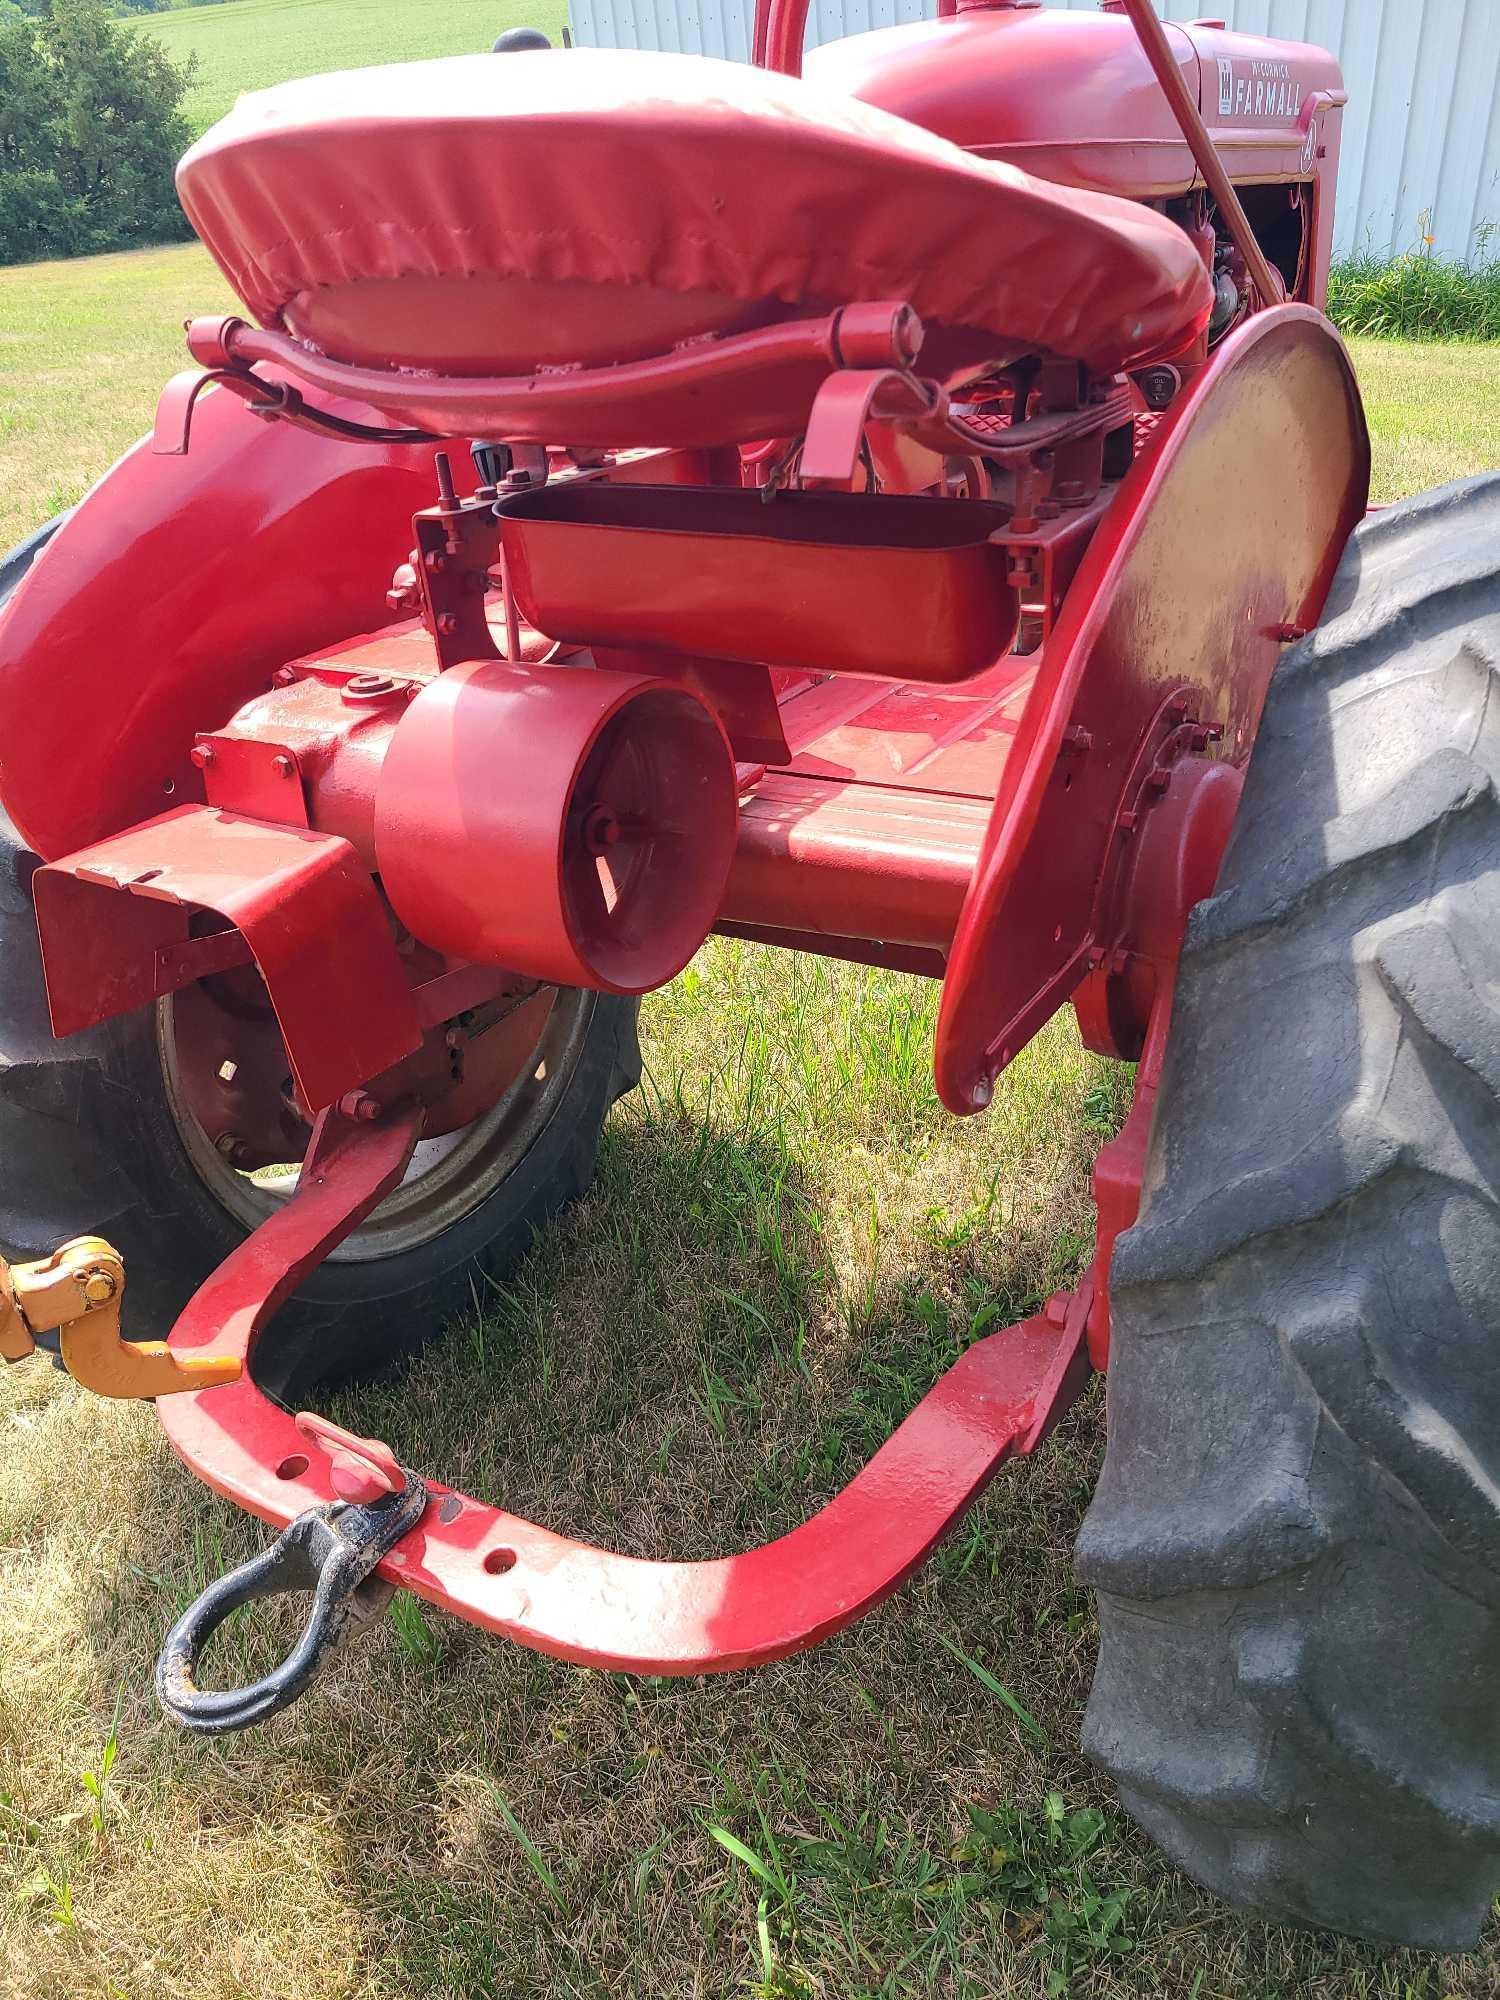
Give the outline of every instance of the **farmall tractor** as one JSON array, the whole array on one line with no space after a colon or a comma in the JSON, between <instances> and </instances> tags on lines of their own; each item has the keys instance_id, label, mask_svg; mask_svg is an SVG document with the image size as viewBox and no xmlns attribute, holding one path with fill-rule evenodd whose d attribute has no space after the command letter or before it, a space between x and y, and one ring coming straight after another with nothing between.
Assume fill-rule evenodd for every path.
<instances>
[{"instance_id":1,"label":"farmall tractor","mask_svg":"<svg viewBox=\"0 0 1500 2000\"><path fill-rule=\"evenodd\" d=\"M1476 480L1366 520L1370 455L1359 395L1325 300L1344 89L1319 49L1159 23L1148 0L1110 0L1091 18L997 0L821 48L801 72L807 0L759 0L752 66L646 53L531 49L309 79L247 97L183 159L181 200L248 315L195 319L151 437L7 564L0 630L0 793L5 807L0 1348L14 1360L54 1334L62 1365L104 1395L151 1397L176 1453L205 1482L283 1532L263 1556L213 1584L168 1637L156 1685L176 1721L209 1733L262 1721L304 1689L354 1611L394 1587L563 1660L651 1674L700 1674L780 1658L843 1627L900 1585L1009 1456L1031 1453L1092 1371L1109 1367L1109 1456L1078 1547L1102 1632L1084 1738L1133 1815L1183 1868L1248 1910L1436 1947L1472 1943L1500 1878L1500 798L1500 479ZM936 1087L955 1116L981 1114L1027 1039L1071 1003L1089 1048L1137 1064L1134 1110L1097 1162L1098 1253L1078 1288L969 1347L840 1497L782 1541L710 1563L643 1562L574 1543L416 1473L309 1409L325 1386L398 1361L587 1184L602 1118L637 1076L636 997L672 978L714 932L940 979ZM203 1647L235 1605L306 1590L309 1622L285 1664L250 1688L200 1686Z\"/></svg>"}]
</instances>

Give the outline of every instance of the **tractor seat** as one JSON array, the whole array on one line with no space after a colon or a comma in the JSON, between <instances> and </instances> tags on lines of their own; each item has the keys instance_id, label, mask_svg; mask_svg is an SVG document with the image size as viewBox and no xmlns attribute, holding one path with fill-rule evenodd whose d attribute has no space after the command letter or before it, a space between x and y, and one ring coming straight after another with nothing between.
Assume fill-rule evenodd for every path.
<instances>
[{"instance_id":1,"label":"tractor seat","mask_svg":"<svg viewBox=\"0 0 1500 2000\"><path fill-rule=\"evenodd\" d=\"M1182 348L1205 322L1212 299L1202 260L1184 232L1149 208L1036 180L1011 165L981 160L900 118L798 79L712 58L592 48L461 57L308 78L247 95L182 158L177 187L192 224L253 316L339 362L455 375L507 376L644 359L693 338L824 313L859 300L905 299L959 351L989 359L1042 349L1109 373Z\"/></svg>"}]
</instances>

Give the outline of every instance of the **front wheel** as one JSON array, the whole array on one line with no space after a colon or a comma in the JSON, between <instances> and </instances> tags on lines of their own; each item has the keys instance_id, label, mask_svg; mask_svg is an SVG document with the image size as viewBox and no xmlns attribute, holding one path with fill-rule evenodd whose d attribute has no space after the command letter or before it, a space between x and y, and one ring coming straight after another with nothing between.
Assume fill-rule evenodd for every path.
<instances>
[{"instance_id":1,"label":"front wheel","mask_svg":"<svg viewBox=\"0 0 1500 2000\"><path fill-rule=\"evenodd\" d=\"M1116 1777L1124 1806L1185 1870L1241 1907L1271 1917L1433 1948L1473 1946L1500 1880L1500 474L1434 492L1373 519L1351 539L1323 624L1275 677L1217 894L1190 920L1139 1221L1115 1252L1107 1462L1079 1543L1080 1571L1098 1594L1102 1646L1085 1729L1086 1748Z\"/></svg>"}]
</instances>

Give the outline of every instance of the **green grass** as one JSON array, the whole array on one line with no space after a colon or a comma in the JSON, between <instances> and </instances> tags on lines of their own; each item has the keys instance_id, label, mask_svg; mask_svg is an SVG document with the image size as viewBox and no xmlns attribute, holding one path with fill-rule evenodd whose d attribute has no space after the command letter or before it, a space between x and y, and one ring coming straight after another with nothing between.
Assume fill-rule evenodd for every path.
<instances>
[{"instance_id":1,"label":"green grass","mask_svg":"<svg viewBox=\"0 0 1500 2000\"><path fill-rule=\"evenodd\" d=\"M234 298L202 246L194 243L89 258L0 268L0 551L10 548L28 530L74 502L149 425L157 394L171 374L191 364L183 342L183 320L197 311L235 310Z\"/></svg>"},{"instance_id":2,"label":"green grass","mask_svg":"<svg viewBox=\"0 0 1500 2000\"><path fill-rule=\"evenodd\" d=\"M226 0L226 4L131 18L141 30L157 38L177 62L196 56L197 74L183 108L196 134L230 109L239 93L304 75L377 64L485 51L503 29L522 24L538 26L557 43L567 17L566 0Z\"/></svg>"},{"instance_id":3,"label":"green grass","mask_svg":"<svg viewBox=\"0 0 1500 2000\"><path fill-rule=\"evenodd\" d=\"M1392 260L1364 256L1338 263L1331 274L1329 313L1346 333L1358 336L1429 341L1500 342L1500 258L1488 253L1492 232L1485 231L1477 260L1467 263L1446 259L1424 250Z\"/></svg>"},{"instance_id":4,"label":"green grass","mask_svg":"<svg viewBox=\"0 0 1500 2000\"><path fill-rule=\"evenodd\" d=\"M338 1661L310 1696L264 1732L217 1747L181 1738L162 1723L149 1688L149 1660L184 1599L262 1540L258 1527L199 1487L171 1460L148 1410L83 1396L38 1357L0 1380L0 1854L0 1988L9 2000L398 2000L675 2000L675 1995L1022 2000L1049 1994L1480 2000L1500 1968L1491 1956L1434 1969L1414 1957L1247 1924L1183 1881L1120 1816L1075 1747L1095 1640L1091 1606L1071 1575L1070 1546L1099 1465L1101 1397L1093 1392L1034 1463L1007 1472L954 1538L891 1604L814 1653L750 1675L682 1682L573 1671L430 1611L395 1615ZM783 1531L842 1483L987 1318L1022 1312L1075 1269L1087 1246L1087 1157L1122 1105L1121 1072L1082 1054L1070 1024L1059 1020L1024 1054L985 1120L947 1120L925 1079L936 995L917 982L719 941L645 1010L646 1084L610 1121L596 1191L407 1381L347 1398L338 1414L510 1508L627 1549L698 1557ZM260 1672L289 1640L288 1618L262 1610L224 1639L224 1674Z\"/></svg>"},{"instance_id":5,"label":"green grass","mask_svg":"<svg viewBox=\"0 0 1500 2000\"><path fill-rule=\"evenodd\" d=\"M676 1683L570 1670L405 1600L270 1729L215 1748L171 1733L150 1695L149 1667L171 1619L207 1580L260 1544L262 1531L180 1470L147 1409L85 1397L38 1358L0 1374L0 1989L3 2000L728 2000L1017 2000L1168 1995L1194 2000L1479 2000L1500 1990L1500 1953L1444 1964L1246 1923L1184 1881L1121 1817L1075 1747L1096 1633L1069 1554L1102 1454L1101 1397L1095 1389L1033 1463L1010 1469L918 1577L880 1611L814 1653L750 1675ZM1028 1309L1088 1254L1088 1159L1122 1110L1122 1073L1084 1054L1066 1018L1025 1051L983 1120L946 1119L930 1085L933 987L719 940L643 1011L646 1083L609 1121L596 1190L407 1380L347 1399L338 1414L474 1491L575 1535L685 1558L781 1533L843 1482L979 1329ZM187 247L0 273L0 545L68 501L145 425L159 381L181 361L179 319L226 297L203 252ZM1383 498L1500 461L1500 370L1475 350L1358 343ZM258 1611L224 1637L224 1671L259 1671L287 1642L286 1619Z\"/></svg>"}]
</instances>

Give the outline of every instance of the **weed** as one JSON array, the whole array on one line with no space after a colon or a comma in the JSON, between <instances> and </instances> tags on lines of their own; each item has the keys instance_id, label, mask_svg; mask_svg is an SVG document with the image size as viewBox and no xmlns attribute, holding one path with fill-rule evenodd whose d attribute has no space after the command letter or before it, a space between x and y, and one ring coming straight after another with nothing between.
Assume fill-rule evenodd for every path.
<instances>
[{"instance_id":1,"label":"weed","mask_svg":"<svg viewBox=\"0 0 1500 2000\"><path fill-rule=\"evenodd\" d=\"M1500 255L1494 254L1494 228L1480 229L1474 256L1465 262L1436 255L1426 234L1417 247L1395 260L1361 253L1334 265L1330 281L1329 314L1343 330L1351 335L1430 342L1437 341L1500 342Z\"/></svg>"},{"instance_id":2,"label":"weed","mask_svg":"<svg viewBox=\"0 0 1500 2000\"><path fill-rule=\"evenodd\" d=\"M1100 1960L1120 1957L1136 1950L1138 1941L1125 1930L1124 1919L1131 1892L1127 1887L1101 1891L1085 1863L1099 1846L1107 1827L1103 1813L1092 1806L1069 1811L1060 1792L1048 1791L1039 1815L1008 1806L985 1810L973 1805L969 1812L971 1836L954 1854L964 1892L1003 1908L1022 1938L1040 1930L1046 1994L1066 1995L1074 1975Z\"/></svg>"},{"instance_id":3,"label":"weed","mask_svg":"<svg viewBox=\"0 0 1500 2000\"><path fill-rule=\"evenodd\" d=\"M552 1871L536 1845L524 1830L503 1793L491 1781L488 1788L494 1804L504 1823L521 1848L532 1871L560 1913L565 1917L569 1914L569 1906Z\"/></svg>"},{"instance_id":4,"label":"weed","mask_svg":"<svg viewBox=\"0 0 1500 2000\"><path fill-rule=\"evenodd\" d=\"M938 1639L973 1675L989 1692L995 1695L1016 1718L1029 1736L1043 1747L1047 1746L1047 1734L1010 1691L985 1667L962 1650L944 1635L939 1632Z\"/></svg>"},{"instance_id":5,"label":"weed","mask_svg":"<svg viewBox=\"0 0 1500 2000\"><path fill-rule=\"evenodd\" d=\"M398 1590L390 1603L390 1617L401 1649L412 1662L424 1668L436 1667L444 1652L444 1639L429 1621L419 1600L407 1591Z\"/></svg>"},{"instance_id":6,"label":"weed","mask_svg":"<svg viewBox=\"0 0 1500 2000\"><path fill-rule=\"evenodd\" d=\"M112 1719L97 1765L82 1772L79 1781L92 1800L90 1819L95 1839L103 1835L107 1806L109 1802L108 1787L109 1778L117 1757L119 1745L118 1732L121 1703L124 1696L123 1682L117 1693Z\"/></svg>"}]
</instances>

